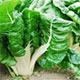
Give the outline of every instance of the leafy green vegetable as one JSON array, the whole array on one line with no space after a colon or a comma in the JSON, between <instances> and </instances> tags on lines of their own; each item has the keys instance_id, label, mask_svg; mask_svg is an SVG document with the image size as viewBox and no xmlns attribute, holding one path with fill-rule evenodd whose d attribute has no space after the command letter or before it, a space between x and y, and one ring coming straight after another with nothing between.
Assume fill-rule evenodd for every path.
<instances>
[{"instance_id":1,"label":"leafy green vegetable","mask_svg":"<svg viewBox=\"0 0 80 80\"><path fill-rule=\"evenodd\" d=\"M24 42L25 42L24 46L28 46L27 45L32 38L33 44L34 47L38 47L39 45L39 33L38 29L39 23L39 19L40 17L39 12L31 10L24 10L23 15L23 17L25 25L25 33L24 31L25 35L24 34L25 38L24 36ZM27 15L27 16L26 17L26 15Z\"/></svg>"},{"instance_id":2,"label":"leafy green vegetable","mask_svg":"<svg viewBox=\"0 0 80 80\"><path fill-rule=\"evenodd\" d=\"M79 79L80 79L80 54L79 56L80 50L80 8L80 0L0 0L0 63L2 63L6 65L12 76L19 76L19 75L26 78L32 74L34 70L36 62L43 68L50 69L54 67L55 66L59 66L62 68L70 68L74 70L74 76ZM17 79L19 78L14 78Z\"/></svg>"},{"instance_id":3,"label":"leafy green vegetable","mask_svg":"<svg viewBox=\"0 0 80 80\"><path fill-rule=\"evenodd\" d=\"M77 52L71 49L69 50L70 54L68 54L68 58L71 63L74 64L80 64L80 57L77 53Z\"/></svg>"},{"instance_id":4,"label":"leafy green vegetable","mask_svg":"<svg viewBox=\"0 0 80 80\"><path fill-rule=\"evenodd\" d=\"M0 5L0 35L2 32L6 32L10 30L11 28L10 29L11 25L11 23L12 25L14 21L13 18L13 14L12 16L13 12L13 11L16 6L18 2L18 0L9 0L2 2Z\"/></svg>"},{"instance_id":5,"label":"leafy green vegetable","mask_svg":"<svg viewBox=\"0 0 80 80\"><path fill-rule=\"evenodd\" d=\"M25 55L25 51L23 47L23 41L24 31L23 33L24 29L24 23L21 17L20 16L16 18L15 17L15 21L11 27L13 28L8 32L9 46L8 47L10 51L13 56L21 56Z\"/></svg>"},{"instance_id":6,"label":"leafy green vegetable","mask_svg":"<svg viewBox=\"0 0 80 80\"><path fill-rule=\"evenodd\" d=\"M79 2L80 0L64 0L65 5L69 5L75 3L75 2Z\"/></svg>"},{"instance_id":7,"label":"leafy green vegetable","mask_svg":"<svg viewBox=\"0 0 80 80\"><path fill-rule=\"evenodd\" d=\"M13 20L13 11L16 6L19 0L8 0L1 3L0 5L0 35L1 37L0 37L0 41L2 41L2 43L0 42L1 46L0 49L1 49L1 52L0 52L1 58L2 58L0 62L7 65L7 66L12 66L15 65L17 63L13 56L11 55L11 52L8 50L8 44L6 44L6 43L8 43L8 41L6 43L3 42L7 40L5 39L7 36L9 32L12 29L12 26L14 22L14 20ZM3 40L4 38L5 40ZM6 44L5 46L4 44ZM15 28L16 29L16 28ZM8 39L8 38L7 39ZM4 43L4 44L3 44ZM3 54L4 53L4 54ZM3 54L3 55L2 54Z\"/></svg>"},{"instance_id":8,"label":"leafy green vegetable","mask_svg":"<svg viewBox=\"0 0 80 80\"><path fill-rule=\"evenodd\" d=\"M70 10L75 10L80 8L80 2L77 2L73 4L68 7Z\"/></svg>"},{"instance_id":9,"label":"leafy green vegetable","mask_svg":"<svg viewBox=\"0 0 80 80\"><path fill-rule=\"evenodd\" d=\"M0 62L6 65L7 66L12 66L16 64L17 63L15 59L8 54L10 53L8 53L6 48L5 47L5 46L1 40L0 43Z\"/></svg>"},{"instance_id":10,"label":"leafy green vegetable","mask_svg":"<svg viewBox=\"0 0 80 80\"><path fill-rule=\"evenodd\" d=\"M52 39L50 45L50 47L49 47L47 52L46 52L45 56L44 55L42 60L41 58L41 62L38 63L43 67L46 68L50 67L49 68L51 67L47 65L48 63L49 61L49 63L52 62L51 66L52 64L54 67L55 64L59 64L65 57L67 53L66 49L67 50L69 46L68 38L69 40L69 35L71 28L71 26L74 24L71 22L67 21L60 18L54 18L52 24L53 22L53 32L52 36L53 34ZM47 21L45 24L44 22L44 26L43 24L41 31L42 30L43 35L42 40L42 44L44 44L47 40L48 33L48 29L49 25L48 27L49 23ZM42 20L44 20L43 17ZM46 28L44 28L45 25ZM47 22L48 24L46 24ZM44 57L46 56L46 58ZM44 66L45 65L47 66Z\"/></svg>"},{"instance_id":11,"label":"leafy green vegetable","mask_svg":"<svg viewBox=\"0 0 80 80\"><path fill-rule=\"evenodd\" d=\"M65 6L64 2L62 2L58 0L56 1L57 0L53 0L53 4L61 10L63 14L65 14L69 17L75 22L78 24L80 24L80 19L78 15L74 12L70 10Z\"/></svg>"}]
</instances>

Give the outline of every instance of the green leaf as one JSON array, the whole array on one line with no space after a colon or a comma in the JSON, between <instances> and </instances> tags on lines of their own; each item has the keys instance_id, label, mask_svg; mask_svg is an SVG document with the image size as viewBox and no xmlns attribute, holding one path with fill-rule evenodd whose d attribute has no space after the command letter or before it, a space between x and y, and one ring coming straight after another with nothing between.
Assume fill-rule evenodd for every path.
<instances>
[{"instance_id":1,"label":"green leaf","mask_svg":"<svg viewBox=\"0 0 80 80\"><path fill-rule=\"evenodd\" d=\"M65 4L65 5L69 5L80 1L80 0L64 0Z\"/></svg>"},{"instance_id":2,"label":"green leaf","mask_svg":"<svg viewBox=\"0 0 80 80\"><path fill-rule=\"evenodd\" d=\"M0 63L2 60L3 59L8 56L6 49L4 48L4 46L3 46L2 41L0 41ZM2 53L4 53L2 54ZM4 52L3 52L4 51Z\"/></svg>"},{"instance_id":3,"label":"green leaf","mask_svg":"<svg viewBox=\"0 0 80 80\"><path fill-rule=\"evenodd\" d=\"M21 10L25 8L28 8L32 2L34 0L22 0L21 9Z\"/></svg>"},{"instance_id":4,"label":"green leaf","mask_svg":"<svg viewBox=\"0 0 80 80\"><path fill-rule=\"evenodd\" d=\"M40 37L39 39L39 33L35 31L34 30L31 34L32 36L33 46L36 48L40 47L39 46L39 41Z\"/></svg>"},{"instance_id":5,"label":"green leaf","mask_svg":"<svg viewBox=\"0 0 80 80\"><path fill-rule=\"evenodd\" d=\"M52 20L53 30L52 39L50 43L50 46L46 52L39 60L40 61L38 61L40 65L44 68L51 68L55 66L56 65L57 65L62 62L65 57L66 57L67 51L69 47L69 39L68 41L69 37L69 33L71 32L72 28L72 26L75 24L73 22L65 20L61 18L55 17L54 16ZM51 21L49 16L47 15L43 15L45 16L41 15L41 21L42 19L41 23L42 21L41 25L41 29L42 33L40 34L42 34L41 41L42 43L40 44L45 44L47 42L49 34L49 30L50 22Z\"/></svg>"},{"instance_id":6,"label":"green leaf","mask_svg":"<svg viewBox=\"0 0 80 80\"><path fill-rule=\"evenodd\" d=\"M57 0L58 1L54 0L53 0L53 4L60 9L63 14L65 14L72 19L75 23L80 24L80 19L78 15L73 11L69 10L68 7L66 7L63 1Z\"/></svg>"},{"instance_id":7,"label":"green leaf","mask_svg":"<svg viewBox=\"0 0 80 80\"><path fill-rule=\"evenodd\" d=\"M80 36L80 32L79 28L73 27L72 28L73 33L74 32L76 36Z\"/></svg>"},{"instance_id":8,"label":"green leaf","mask_svg":"<svg viewBox=\"0 0 80 80\"><path fill-rule=\"evenodd\" d=\"M15 16L15 21L13 25L12 24L12 28L8 33L9 46L8 47L10 51L13 56L21 56L25 55L25 51L23 45L24 29L24 23L21 17L22 16L17 16L16 18ZM18 15L19 15L19 14L18 13Z\"/></svg>"},{"instance_id":9,"label":"green leaf","mask_svg":"<svg viewBox=\"0 0 80 80\"><path fill-rule=\"evenodd\" d=\"M76 65L80 64L80 57L78 52L72 49L69 49L69 52L68 57L69 61L73 64L78 64Z\"/></svg>"},{"instance_id":10,"label":"green leaf","mask_svg":"<svg viewBox=\"0 0 80 80\"><path fill-rule=\"evenodd\" d=\"M67 7L69 8L69 9L74 11L75 10L77 9L77 11L80 7L80 2L77 2Z\"/></svg>"},{"instance_id":11,"label":"green leaf","mask_svg":"<svg viewBox=\"0 0 80 80\"><path fill-rule=\"evenodd\" d=\"M6 65L7 66L12 66L16 65L17 61L13 58L15 57L11 57L8 53L8 56L4 58L1 62L1 63Z\"/></svg>"},{"instance_id":12,"label":"green leaf","mask_svg":"<svg viewBox=\"0 0 80 80\"><path fill-rule=\"evenodd\" d=\"M14 21L13 16L13 11L15 8L18 2L18 0L7 0L3 2L0 4L0 33L4 32L8 32L10 29L10 28Z\"/></svg>"},{"instance_id":13,"label":"green leaf","mask_svg":"<svg viewBox=\"0 0 80 80\"><path fill-rule=\"evenodd\" d=\"M1 63L6 65L9 66L13 66L17 63L15 59L13 59L15 58L10 56L8 51L7 50L5 46L4 46L2 41L0 41L0 61Z\"/></svg>"},{"instance_id":14,"label":"green leaf","mask_svg":"<svg viewBox=\"0 0 80 80\"><path fill-rule=\"evenodd\" d=\"M38 61L41 66L41 67L49 69L52 68L62 62L65 57L67 53L66 51L62 52L59 53L54 51L52 53L51 51L49 52L50 51L46 52L47 53L43 55Z\"/></svg>"},{"instance_id":15,"label":"green leaf","mask_svg":"<svg viewBox=\"0 0 80 80\"><path fill-rule=\"evenodd\" d=\"M40 15L39 12L36 11L33 11L33 10L28 10L28 9L25 9L23 13L23 19L25 24L25 32L24 33L26 34L24 35L24 42L26 43L24 45L27 46L28 43L28 44L32 37L33 43L36 48L39 45L39 36L38 35L39 35L38 28L39 26ZM37 31L34 33L34 31ZM34 42L34 39L35 39L35 42ZM35 43L36 42L36 43ZM37 44L37 45L36 45Z\"/></svg>"},{"instance_id":16,"label":"green leaf","mask_svg":"<svg viewBox=\"0 0 80 80\"><path fill-rule=\"evenodd\" d=\"M59 65L60 68L65 69L71 69L69 68L73 69L73 64L72 64L67 60L64 59Z\"/></svg>"}]
</instances>

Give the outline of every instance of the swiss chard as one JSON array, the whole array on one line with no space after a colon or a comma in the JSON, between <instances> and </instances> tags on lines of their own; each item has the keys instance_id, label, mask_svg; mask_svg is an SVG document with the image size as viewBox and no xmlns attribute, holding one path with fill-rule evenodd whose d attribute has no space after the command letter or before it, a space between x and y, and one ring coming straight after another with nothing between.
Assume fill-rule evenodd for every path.
<instances>
[{"instance_id":1,"label":"swiss chard","mask_svg":"<svg viewBox=\"0 0 80 80\"><path fill-rule=\"evenodd\" d=\"M30 76L33 72L36 62L38 62L41 67L49 69L54 67L55 66L59 66L62 68L71 68L75 71L74 72L75 77L80 79L80 56L78 55L80 52L80 46L79 48L80 42L80 14L79 14L80 12L79 7L80 9L79 3L80 5L80 0L0 0L0 62L6 65L13 76L17 75L26 76Z\"/></svg>"}]
</instances>

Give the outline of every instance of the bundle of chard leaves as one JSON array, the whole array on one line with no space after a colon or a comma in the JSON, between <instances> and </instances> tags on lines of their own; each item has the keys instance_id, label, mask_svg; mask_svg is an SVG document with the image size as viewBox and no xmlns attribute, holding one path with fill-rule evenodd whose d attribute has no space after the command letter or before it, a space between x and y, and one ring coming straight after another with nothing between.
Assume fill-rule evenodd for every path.
<instances>
[{"instance_id":1,"label":"bundle of chard leaves","mask_svg":"<svg viewBox=\"0 0 80 80\"><path fill-rule=\"evenodd\" d=\"M58 66L62 68L63 69L68 69L66 68L73 69L75 77L79 79L80 79L80 46L79 48L80 44L80 0L0 0L0 63L5 64L10 72L12 76L28 76L32 75L33 72L35 67L36 62L43 68L50 69L56 67L54 66Z\"/></svg>"}]
</instances>

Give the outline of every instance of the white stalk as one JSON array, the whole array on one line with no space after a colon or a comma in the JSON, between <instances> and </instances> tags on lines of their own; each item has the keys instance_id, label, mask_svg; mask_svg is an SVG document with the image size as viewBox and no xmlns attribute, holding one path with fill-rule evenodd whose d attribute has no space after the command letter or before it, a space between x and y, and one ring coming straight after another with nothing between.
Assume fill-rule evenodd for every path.
<instances>
[{"instance_id":1,"label":"white stalk","mask_svg":"<svg viewBox=\"0 0 80 80\"><path fill-rule=\"evenodd\" d=\"M26 50L26 52L25 56L21 57L15 57L16 61L17 59L17 64L16 65L11 67L17 76L18 75L26 75L24 76L29 75L29 71L30 61L31 52L30 51L30 43L29 43L25 50Z\"/></svg>"},{"instance_id":2,"label":"white stalk","mask_svg":"<svg viewBox=\"0 0 80 80\"><path fill-rule=\"evenodd\" d=\"M29 43L25 50L26 50L26 52L25 56L21 57L15 57L16 61L17 59L17 64L15 66L11 67L17 76L18 75L22 75L25 76L23 75L28 76L32 75L34 68L35 64L37 60L41 55L45 53L50 45L50 43L52 36L52 25L51 23L50 30L50 34L48 42L44 45L43 45L39 48L35 50L34 54L33 54L31 59L30 45L30 41Z\"/></svg>"}]
</instances>

